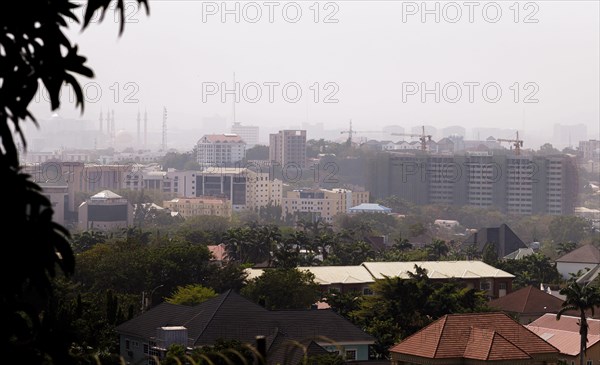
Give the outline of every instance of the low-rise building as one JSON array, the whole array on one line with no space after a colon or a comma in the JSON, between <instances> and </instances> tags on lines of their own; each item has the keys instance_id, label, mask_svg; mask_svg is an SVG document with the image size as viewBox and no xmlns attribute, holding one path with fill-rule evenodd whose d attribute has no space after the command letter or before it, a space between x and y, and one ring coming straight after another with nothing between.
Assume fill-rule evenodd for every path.
<instances>
[{"instance_id":1,"label":"low-rise building","mask_svg":"<svg viewBox=\"0 0 600 365\"><path fill-rule=\"evenodd\" d=\"M556 313L562 308L563 300L553 295L532 286L522 288L503 297L495 299L489 302L488 307L500 310L517 318L520 323L525 324L529 324L547 313Z\"/></svg>"},{"instance_id":2,"label":"low-rise building","mask_svg":"<svg viewBox=\"0 0 600 365\"><path fill-rule=\"evenodd\" d=\"M231 202L225 198L221 198L209 196L201 196L199 197L195 197L175 198L169 201L163 202L163 207L170 210L172 212L177 212L185 218L196 216L207 215L225 217L230 218L232 213Z\"/></svg>"},{"instance_id":3,"label":"low-rise building","mask_svg":"<svg viewBox=\"0 0 600 365\"><path fill-rule=\"evenodd\" d=\"M560 352L559 358L567 364L574 364L579 363L581 337L579 333L580 329L579 324L580 318L576 316L563 315L558 321L555 314L546 314L525 327L537 335L559 350ZM585 355L585 364L596 364L600 363L600 320L587 318L588 327L587 344Z\"/></svg>"},{"instance_id":4,"label":"low-rise building","mask_svg":"<svg viewBox=\"0 0 600 365\"><path fill-rule=\"evenodd\" d=\"M390 349L392 365L442 364L447 365L477 365L485 363L492 363L498 365L543 365L558 364L559 350L536 335L504 313L470 313L468 314L450 314L442 317L394 346Z\"/></svg>"},{"instance_id":5,"label":"low-rise building","mask_svg":"<svg viewBox=\"0 0 600 365\"><path fill-rule=\"evenodd\" d=\"M339 213L350 213L350 208L364 203L368 203L369 199L369 192L363 191L353 191L346 189L309 189L305 190L296 190L287 192L286 196L282 200L282 215L284 219L288 215L297 216L308 215L313 220L321 219L326 222L333 222L333 217Z\"/></svg>"},{"instance_id":6,"label":"low-rise building","mask_svg":"<svg viewBox=\"0 0 600 365\"><path fill-rule=\"evenodd\" d=\"M580 272L584 273L595 268L596 266L600 264L600 250L592 244L588 244L578 248L556 259L557 270L561 274L563 278L567 279L571 277L571 274L576 274Z\"/></svg>"},{"instance_id":7,"label":"low-rise building","mask_svg":"<svg viewBox=\"0 0 600 365\"><path fill-rule=\"evenodd\" d=\"M298 344L302 344L309 350L308 355L337 352L344 357L346 361L365 361L369 359L369 346L374 343L374 338L363 331L341 316L330 310L294 310L270 311L244 298L232 291L227 292L195 306L176 305L164 302L139 316L120 325L116 329L120 339L120 354L126 362L133 364L147 363L154 356L163 359L170 344L179 344L191 349L198 347L215 345L218 339L234 340L253 345L257 336L262 335L268 339L266 347L266 365L274 365L283 363L300 364L303 356L293 356L294 348L298 349ZM303 351L297 352L304 356Z\"/></svg>"},{"instance_id":8,"label":"low-rise building","mask_svg":"<svg viewBox=\"0 0 600 365\"><path fill-rule=\"evenodd\" d=\"M92 196L80 205L78 209L79 229L84 230L101 230L106 231L124 228L133 225L133 207L128 200L109 190L104 190Z\"/></svg>"}]
</instances>

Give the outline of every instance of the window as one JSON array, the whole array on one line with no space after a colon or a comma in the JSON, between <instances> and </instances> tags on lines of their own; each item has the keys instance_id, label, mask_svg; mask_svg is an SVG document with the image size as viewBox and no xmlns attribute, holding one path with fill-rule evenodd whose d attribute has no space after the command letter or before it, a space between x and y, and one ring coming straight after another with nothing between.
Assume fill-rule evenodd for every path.
<instances>
[{"instance_id":1,"label":"window","mask_svg":"<svg viewBox=\"0 0 600 365\"><path fill-rule=\"evenodd\" d=\"M125 341L125 348L126 350L130 350L130 342L127 338Z\"/></svg>"},{"instance_id":2,"label":"window","mask_svg":"<svg viewBox=\"0 0 600 365\"><path fill-rule=\"evenodd\" d=\"M491 286L490 282L488 281L483 281L481 282L480 283L480 290L490 290Z\"/></svg>"},{"instance_id":3,"label":"window","mask_svg":"<svg viewBox=\"0 0 600 365\"><path fill-rule=\"evenodd\" d=\"M354 349L350 349L345 351L346 355L346 357L345 355L346 361L351 361L356 360L357 351Z\"/></svg>"},{"instance_id":4,"label":"window","mask_svg":"<svg viewBox=\"0 0 600 365\"><path fill-rule=\"evenodd\" d=\"M373 295L373 291L368 287L364 287L366 288L363 288L363 295Z\"/></svg>"},{"instance_id":5,"label":"window","mask_svg":"<svg viewBox=\"0 0 600 365\"><path fill-rule=\"evenodd\" d=\"M499 289L502 290L506 290L506 283L499 283Z\"/></svg>"},{"instance_id":6,"label":"window","mask_svg":"<svg viewBox=\"0 0 600 365\"><path fill-rule=\"evenodd\" d=\"M148 344L144 344L143 346L143 350L144 354L148 354L149 349L149 345Z\"/></svg>"},{"instance_id":7,"label":"window","mask_svg":"<svg viewBox=\"0 0 600 365\"><path fill-rule=\"evenodd\" d=\"M593 365L593 360L587 360L587 365Z\"/></svg>"}]
</instances>

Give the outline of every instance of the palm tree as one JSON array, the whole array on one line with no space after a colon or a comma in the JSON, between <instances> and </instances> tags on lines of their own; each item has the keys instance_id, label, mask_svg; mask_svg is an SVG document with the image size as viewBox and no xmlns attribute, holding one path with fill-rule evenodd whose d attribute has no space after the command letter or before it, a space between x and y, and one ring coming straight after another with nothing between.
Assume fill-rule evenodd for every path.
<instances>
[{"instance_id":1,"label":"palm tree","mask_svg":"<svg viewBox=\"0 0 600 365\"><path fill-rule=\"evenodd\" d=\"M585 285L581 286L573 280L568 286L560 290L560 294L567 296L561 307L561 309L557 314L557 320L560 320L561 315L568 311L579 311L580 315L580 319L579 323L581 340L580 341L580 365L584 365L587 343L588 325L585 311L590 310L593 317L594 313L594 307L600 304L600 294L595 286Z\"/></svg>"}]
</instances>

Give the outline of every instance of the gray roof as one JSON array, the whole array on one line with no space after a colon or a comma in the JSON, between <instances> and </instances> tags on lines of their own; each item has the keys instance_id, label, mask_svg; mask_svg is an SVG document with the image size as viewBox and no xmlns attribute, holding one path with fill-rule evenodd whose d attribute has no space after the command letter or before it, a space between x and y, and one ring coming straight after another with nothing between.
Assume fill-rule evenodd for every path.
<instances>
[{"instance_id":1,"label":"gray roof","mask_svg":"<svg viewBox=\"0 0 600 365\"><path fill-rule=\"evenodd\" d=\"M336 342L374 343L374 338L331 310L301 310L269 311L230 290L219 296L195 306L187 306L162 303L145 313L116 327L117 333L148 339L156 336L158 327L171 326L185 326L188 330L188 346L212 345L219 338L239 340L243 342L252 343L257 335L274 336L280 333L291 339L299 341L312 340L321 344L321 338L328 338Z\"/></svg>"},{"instance_id":2,"label":"gray roof","mask_svg":"<svg viewBox=\"0 0 600 365\"><path fill-rule=\"evenodd\" d=\"M581 263L600 264L600 250L591 244L587 244L572 251L557 259L556 262Z\"/></svg>"},{"instance_id":3,"label":"gray roof","mask_svg":"<svg viewBox=\"0 0 600 365\"><path fill-rule=\"evenodd\" d=\"M367 211L380 212L384 212L388 213L391 212L391 209L387 207L378 204L364 203L357 206L352 207L350 208L350 212L357 211Z\"/></svg>"},{"instance_id":4,"label":"gray roof","mask_svg":"<svg viewBox=\"0 0 600 365\"><path fill-rule=\"evenodd\" d=\"M92 196L91 197L92 200L111 199L122 199L122 196L119 195L109 190L104 190Z\"/></svg>"}]
</instances>

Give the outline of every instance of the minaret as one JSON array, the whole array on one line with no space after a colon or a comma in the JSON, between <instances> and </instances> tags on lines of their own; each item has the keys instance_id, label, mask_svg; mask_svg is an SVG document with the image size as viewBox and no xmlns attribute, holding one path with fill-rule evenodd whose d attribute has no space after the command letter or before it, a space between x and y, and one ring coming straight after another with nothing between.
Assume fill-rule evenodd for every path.
<instances>
[{"instance_id":1,"label":"minaret","mask_svg":"<svg viewBox=\"0 0 600 365\"><path fill-rule=\"evenodd\" d=\"M162 150L165 151L167 150L167 109L165 106L163 109L163 115L162 134Z\"/></svg>"},{"instance_id":2,"label":"minaret","mask_svg":"<svg viewBox=\"0 0 600 365\"><path fill-rule=\"evenodd\" d=\"M141 137L140 133L141 133L140 127L141 121L141 115L139 110L138 108L137 121L137 147L139 147L141 143Z\"/></svg>"},{"instance_id":3,"label":"minaret","mask_svg":"<svg viewBox=\"0 0 600 365\"><path fill-rule=\"evenodd\" d=\"M100 112L99 123L99 130L101 134L103 131L103 115L102 108Z\"/></svg>"},{"instance_id":4,"label":"minaret","mask_svg":"<svg viewBox=\"0 0 600 365\"><path fill-rule=\"evenodd\" d=\"M144 148L147 148L147 111L145 108L144 117Z\"/></svg>"},{"instance_id":5,"label":"minaret","mask_svg":"<svg viewBox=\"0 0 600 365\"><path fill-rule=\"evenodd\" d=\"M114 108L111 112L111 130L112 136L114 139L116 132L115 125Z\"/></svg>"}]
</instances>

